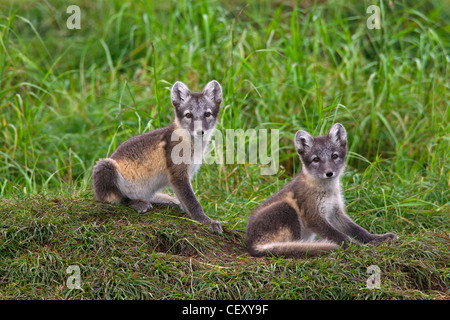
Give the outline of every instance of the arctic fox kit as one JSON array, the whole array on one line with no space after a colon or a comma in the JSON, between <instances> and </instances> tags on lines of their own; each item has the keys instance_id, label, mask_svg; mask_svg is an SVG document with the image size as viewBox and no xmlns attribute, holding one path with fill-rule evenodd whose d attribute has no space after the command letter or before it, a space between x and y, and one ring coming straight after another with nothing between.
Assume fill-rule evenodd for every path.
<instances>
[{"instance_id":1,"label":"arctic fox kit","mask_svg":"<svg viewBox=\"0 0 450 320\"><path fill-rule=\"evenodd\" d=\"M213 231L222 232L220 223L211 219L205 215L202 207L194 194L190 180L200 166L199 161L191 161L179 162L179 156L184 150L179 151L180 143L193 145L200 140L201 156L210 140L216 125L222 100L222 90L220 84L214 80L207 84L202 93L192 92L183 82L176 82L171 89L171 101L175 111L175 120L173 124L129 139L120 145L109 158L99 160L93 168L93 185L96 198L101 201L112 203L122 203L130 206L139 212L146 212L152 208L152 202L178 206L183 210L188 212L192 219L209 226ZM157 192L170 185L177 198ZM193 160L195 148L191 147L191 154L187 156L188 160Z\"/></svg>"},{"instance_id":2,"label":"arctic fox kit","mask_svg":"<svg viewBox=\"0 0 450 320\"><path fill-rule=\"evenodd\" d=\"M246 245L251 255L256 256L271 255L298 258L317 255L324 252L336 249L341 245L346 248L351 241L370 242L380 242L386 240L399 238L392 233L380 234L371 234L351 220L349 216L345 214L344 205L339 178L344 169L347 152L347 132L341 124L337 123L331 127L326 136L313 137L308 132L300 130L295 135L295 146L302 163L302 170L295 178L277 193L263 203L250 217L246 231ZM320 236L322 240L314 241L316 235Z\"/></svg>"}]
</instances>

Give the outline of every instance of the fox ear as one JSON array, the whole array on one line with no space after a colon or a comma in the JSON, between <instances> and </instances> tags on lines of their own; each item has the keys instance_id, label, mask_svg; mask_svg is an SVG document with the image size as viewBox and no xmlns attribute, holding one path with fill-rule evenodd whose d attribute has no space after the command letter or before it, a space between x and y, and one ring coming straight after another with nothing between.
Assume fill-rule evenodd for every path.
<instances>
[{"instance_id":1,"label":"fox ear","mask_svg":"<svg viewBox=\"0 0 450 320\"><path fill-rule=\"evenodd\" d=\"M297 131L297 132L295 136L294 143L298 153L301 154L310 149L313 145L313 136L308 133L308 132L301 130Z\"/></svg>"},{"instance_id":2,"label":"fox ear","mask_svg":"<svg viewBox=\"0 0 450 320\"><path fill-rule=\"evenodd\" d=\"M179 81L178 81L172 86L171 93L171 99L172 105L176 108L178 108L182 103L188 99L191 94L191 93L188 87L183 83Z\"/></svg>"},{"instance_id":3,"label":"fox ear","mask_svg":"<svg viewBox=\"0 0 450 320\"><path fill-rule=\"evenodd\" d=\"M203 95L217 106L221 105L222 99L222 89L220 85L216 80L211 80L205 87L203 91Z\"/></svg>"},{"instance_id":4,"label":"fox ear","mask_svg":"<svg viewBox=\"0 0 450 320\"><path fill-rule=\"evenodd\" d=\"M335 123L330 129L328 133L328 137L332 140L331 141L342 146L346 145L347 143L347 134L345 129L342 124L339 123Z\"/></svg>"}]
</instances>

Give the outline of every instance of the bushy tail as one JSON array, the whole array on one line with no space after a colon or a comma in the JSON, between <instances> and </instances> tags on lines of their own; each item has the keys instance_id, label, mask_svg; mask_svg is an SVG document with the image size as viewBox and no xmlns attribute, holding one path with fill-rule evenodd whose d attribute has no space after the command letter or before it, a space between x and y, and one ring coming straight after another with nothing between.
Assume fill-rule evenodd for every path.
<instances>
[{"instance_id":1,"label":"bushy tail","mask_svg":"<svg viewBox=\"0 0 450 320\"><path fill-rule=\"evenodd\" d=\"M97 200L107 202L114 203L118 203L121 198L121 194L119 190L116 185L117 177L117 172L115 167L110 159L100 159L95 165L93 169L93 187L95 195Z\"/></svg>"},{"instance_id":2,"label":"bushy tail","mask_svg":"<svg viewBox=\"0 0 450 320\"><path fill-rule=\"evenodd\" d=\"M338 244L332 242L326 241L303 242L301 241L289 241L287 242L273 242L262 244L255 244L249 247L250 254L254 256L280 256L288 258L303 258L320 255L330 251L335 250L339 247Z\"/></svg>"}]
</instances>

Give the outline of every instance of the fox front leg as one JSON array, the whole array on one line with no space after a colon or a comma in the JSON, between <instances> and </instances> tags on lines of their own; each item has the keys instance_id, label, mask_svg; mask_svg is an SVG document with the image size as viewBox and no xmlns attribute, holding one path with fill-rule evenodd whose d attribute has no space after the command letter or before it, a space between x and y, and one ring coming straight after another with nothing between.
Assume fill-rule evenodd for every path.
<instances>
[{"instance_id":1,"label":"fox front leg","mask_svg":"<svg viewBox=\"0 0 450 320\"><path fill-rule=\"evenodd\" d=\"M342 210L338 208L336 209L333 217L332 218L334 224L340 231L345 233L350 237L355 239L363 243L368 243L372 242L375 243L379 243L386 240L395 240L399 237L392 233L380 234L372 234L362 227L356 223L346 214Z\"/></svg>"},{"instance_id":2,"label":"fox front leg","mask_svg":"<svg viewBox=\"0 0 450 320\"><path fill-rule=\"evenodd\" d=\"M219 222L215 221L210 218L205 214L201 205L197 199L192 188L189 178L185 177L172 177L170 181L172 188L183 206L191 217L193 219L205 225L212 230L217 232L222 233L222 228Z\"/></svg>"}]
</instances>

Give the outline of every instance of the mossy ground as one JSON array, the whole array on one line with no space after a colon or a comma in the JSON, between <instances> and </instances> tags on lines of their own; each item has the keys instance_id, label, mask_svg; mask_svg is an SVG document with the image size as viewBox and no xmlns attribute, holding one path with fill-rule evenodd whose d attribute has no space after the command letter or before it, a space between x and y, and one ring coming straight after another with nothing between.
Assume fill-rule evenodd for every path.
<instances>
[{"instance_id":1,"label":"mossy ground","mask_svg":"<svg viewBox=\"0 0 450 320\"><path fill-rule=\"evenodd\" d=\"M31 196L19 201L5 200L0 201L0 214L2 218L0 244L0 299L17 299L446 299L450 297L449 286L448 249L450 242L448 233L424 232L413 236L401 234L399 240L377 246L354 246L319 257L300 260L249 257L245 249L243 232L229 229L225 223L224 234L215 233L191 220L181 211L169 208L156 208L147 214L139 214L126 207L103 204L84 196L69 198L56 196ZM366 269L371 265L377 265L381 271L381 289L369 289L366 282L369 276ZM66 271L70 265L79 265L81 273L81 289L69 289L66 282L70 276Z\"/></svg>"}]
</instances>

